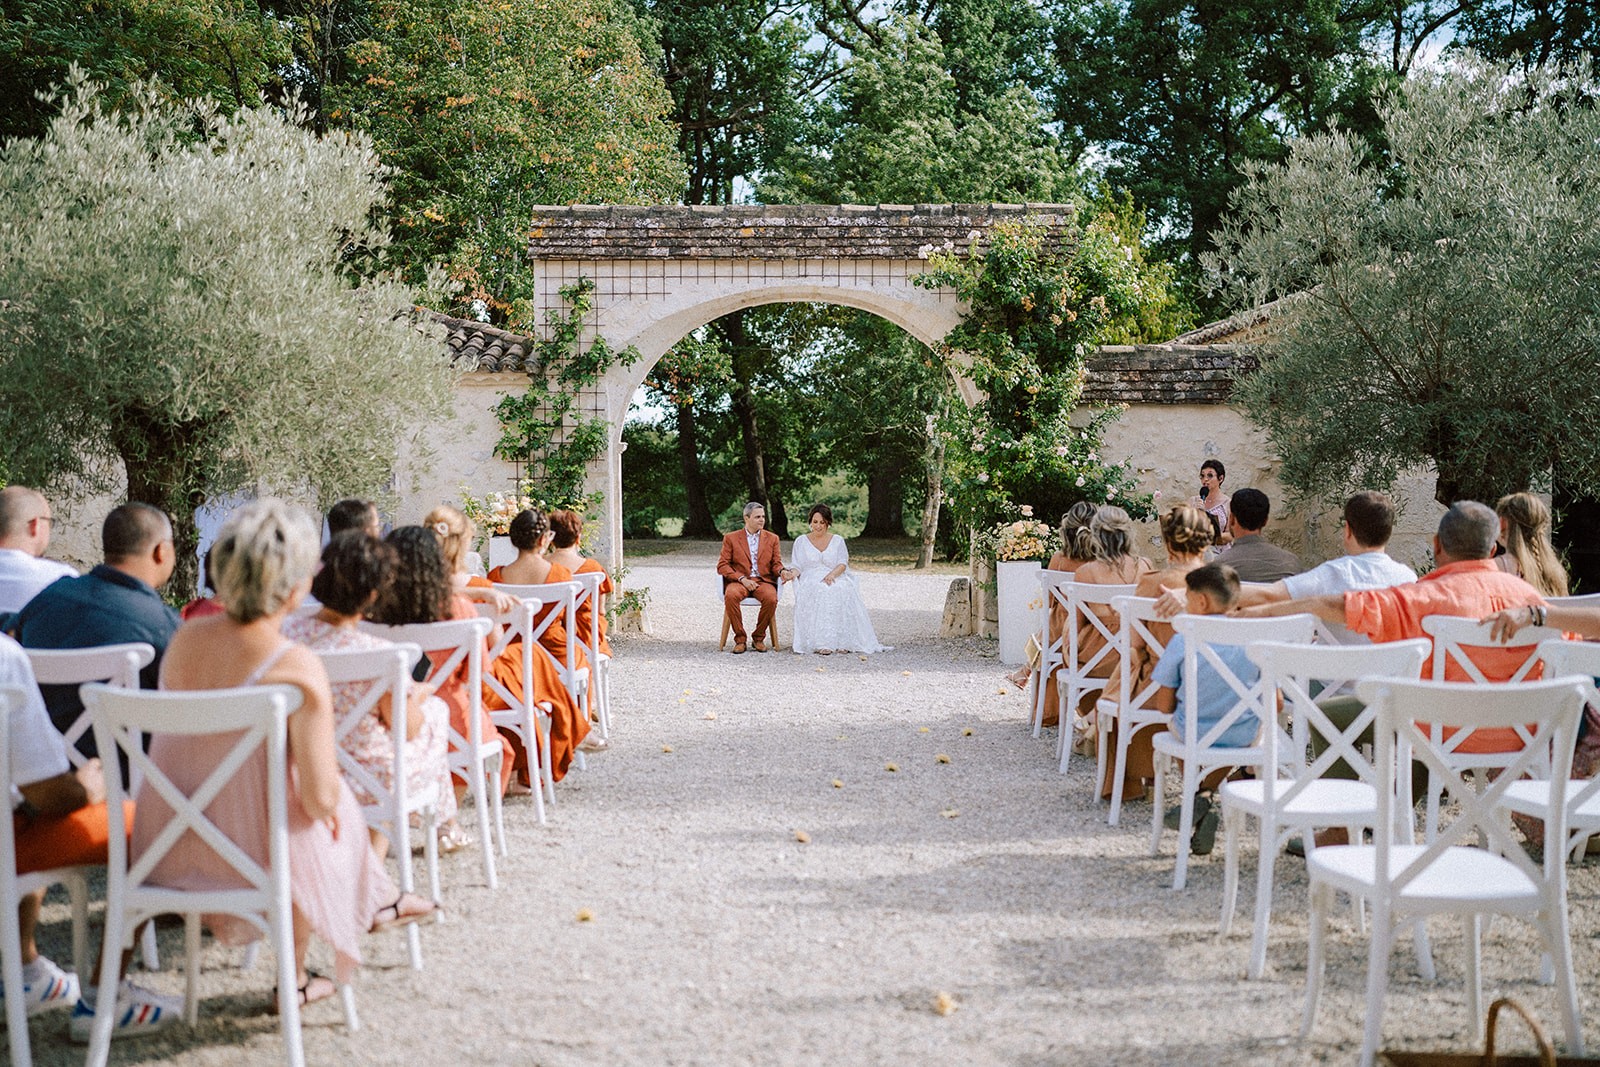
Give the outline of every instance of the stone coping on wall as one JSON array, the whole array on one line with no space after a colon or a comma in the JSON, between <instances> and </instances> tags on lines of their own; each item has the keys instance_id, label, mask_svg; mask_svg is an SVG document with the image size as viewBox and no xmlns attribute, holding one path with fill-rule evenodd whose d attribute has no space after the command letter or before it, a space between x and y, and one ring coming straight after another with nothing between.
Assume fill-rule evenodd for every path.
<instances>
[{"instance_id":1,"label":"stone coping on wall","mask_svg":"<svg viewBox=\"0 0 1600 1067\"><path fill-rule=\"evenodd\" d=\"M1231 345L1168 345L1103 346L1088 360L1082 401L1085 405L1138 404L1222 404L1230 401L1235 375L1253 369L1256 361L1246 351ZM432 319L444 327L446 356L460 372L475 375L526 374L532 339L482 323L430 313Z\"/></svg>"},{"instance_id":2,"label":"stone coping on wall","mask_svg":"<svg viewBox=\"0 0 1600 1067\"><path fill-rule=\"evenodd\" d=\"M1076 210L1071 204L920 204L916 205L744 205L535 207L531 214L529 254L532 259L628 260L633 259L916 259L939 247L986 250L988 229L1001 221L1029 220L1045 226L1054 245L1064 244Z\"/></svg>"}]
</instances>

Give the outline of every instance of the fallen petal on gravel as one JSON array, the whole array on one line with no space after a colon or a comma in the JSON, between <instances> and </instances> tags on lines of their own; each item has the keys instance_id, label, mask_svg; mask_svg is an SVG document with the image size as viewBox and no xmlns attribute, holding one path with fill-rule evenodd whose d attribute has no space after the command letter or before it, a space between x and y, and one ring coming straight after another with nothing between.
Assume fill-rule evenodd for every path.
<instances>
[{"instance_id":1,"label":"fallen petal on gravel","mask_svg":"<svg viewBox=\"0 0 1600 1067\"><path fill-rule=\"evenodd\" d=\"M799 843L809 843L811 839L810 835L805 830L794 830L794 839Z\"/></svg>"},{"instance_id":2,"label":"fallen petal on gravel","mask_svg":"<svg viewBox=\"0 0 1600 1067\"><path fill-rule=\"evenodd\" d=\"M942 764L947 764L951 763L950 757L946 754L938 754L936 757L936 762Z\"/></svg>"},{"instance_id":3,"label":"fallen petal on gravel","mask_svg":"<svg viewBox=\"0 0 1600 1067\"><path fill-rule=\"evenodd\" d=\"M938 992L934 998L933 1008L936 1013L942 1016L948 1016L957 1010L958 1005L955 999L950 994L943 992Z\"/></svg>"}]
</instances>

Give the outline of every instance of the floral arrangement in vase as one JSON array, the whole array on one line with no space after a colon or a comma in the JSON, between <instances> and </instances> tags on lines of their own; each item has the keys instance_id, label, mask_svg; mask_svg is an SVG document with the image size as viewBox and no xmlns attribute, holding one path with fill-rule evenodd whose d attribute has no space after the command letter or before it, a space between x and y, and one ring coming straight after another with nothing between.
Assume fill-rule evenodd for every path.
<instances>
[{"instance_id":1,"label":"floral arrangement in vase","mask_svg":"<svg viewBox=\"0 0 1600 1067\"><path fill-rule=\"evenodd\" d=\"M520 511L539 506L529 496L496 492L480 498L463 486L461 510L477 527L481 535L502 536L508 534L511 522Z\"/></svg>"},{"instance_id":2,"label":"floral arrangement in vase","mask_svg":"<svg viewBox=\"0 0 1600 1067\"><path fill-rule=\"evenodd\" d=\"M979 552L996 561L1034 561L1042 563L1047 562L1055 548L1054 532L1049 525L1034 518L1031 505L1010 505L1006 508L1016 516L1010 521L1001 521L977 537Z\"/></svg>"}]
</instances>

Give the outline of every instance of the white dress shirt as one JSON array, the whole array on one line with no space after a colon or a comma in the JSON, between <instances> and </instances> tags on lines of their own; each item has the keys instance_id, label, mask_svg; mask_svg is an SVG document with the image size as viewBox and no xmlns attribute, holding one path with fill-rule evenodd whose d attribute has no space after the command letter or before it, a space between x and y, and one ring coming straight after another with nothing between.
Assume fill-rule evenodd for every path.
<instances>
[{"instance_id":1,"label":"white dress shirt","mask_svg":"<svg viewBox=\"0 0 1600 1067\"><path fill-rule=\"evenodd\" d=\"M78 577L78 572L66 564L34 556L20 550L0 548L0 613L17 613L43 589L62 577Z\"/></svg>"}]
</instances>

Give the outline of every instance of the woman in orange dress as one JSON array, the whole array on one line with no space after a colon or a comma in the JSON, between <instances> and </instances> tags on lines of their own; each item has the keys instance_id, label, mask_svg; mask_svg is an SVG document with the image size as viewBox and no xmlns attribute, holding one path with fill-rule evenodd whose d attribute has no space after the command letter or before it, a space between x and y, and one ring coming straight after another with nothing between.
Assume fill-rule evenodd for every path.
<instances>
[{"instance_id":1,"label":"woman in orange dress","mask_svg":"<svg viewBox=\"0 0 1600 1067\"><path fill-rule=\"evenodd\" d=\"M601 751L604 743L589 738L590 725L576 699L563 683L555 662L543 655L533 655L536 699L551 704L550 755L553 778L561 780L578 751ZM544 559L543 555L552 540L549 524L544 514L535 508L518 512L510 525L509 536L519 555L514 563L489 571L489 582L517 585L531 585L572 580L569 571ZM567 636L563 620L556 618L539 638L540 645L558 662L565 663ZM554 604L541 609L535 620L538 624L557 609ZM513 642L507 651L507 658L515 648L517 667L520 675L520 642ZM587 665L581 646L576 649L576 665L581 668ZM529 560L542 566L543 573L535 575L524 563Z\"/></svg>"},{"instance_id":2,"label":"woman in orange dress","mask_svg":"<svg viewBox=\"0 0 1600 1067\"><path fill-rule=\"evenodd\" d=\"M597 573L603 576L597 594L598 606L587 597L576 613L577 631L587 648L598 609L599 652L609 657L612 653L607 634L607 619L605 613L605 598L614 592L614 586L604 567L595 560L582 554L579 548L583 525L582 515L575 511L562 509L551 512L549 522L553 537L547 556L552 563L567 568L572 574Z\"/></svg>"},{"instance_id":3,"label":"woman in orange dress","mask_svg":"<svg viewBox=\"0 0 1600 1067\"><path fill-rule=\"evenodd\" d=\"M394 529L386 540L399 553L399 571L370 614L374 620L388 626L476 618L477 613L470 599L453 591L450 574L435 530L426 527L410 526ZM467 665L464 659L455 672L440 683L435 694L449 707L451 727L463 738L470 736L468 718L470 703L466 687ZM501 791L505 791L513 772L514 752L502 736ZM481 705L479 724L483 739L498 737L487 700ZM435 670L448 659L448 652L424 650ZM485 659L484 671L496 669L498 661ZM458 796L465 786L458 785Z\"/></svg>"},{"instance_id":4,"label":"woman in orange dress","mask_svg":"<svg viewBox=\"0 0 1600 1067\"><path fill-rule=\"evenodd\" d=\"M1093 559L1090 526L1097 507L1090 502L1080 501L1072 506L1063 516L1060 527L1062 546L1045 565L1048 570L1074 573ZM1042 725L1047 727L1059 724L1058 672L1063 668L1058 664L1046 678ZM1051 597L1049 605L1049 639L1052 644L1063 636L1066 618L1066 608ZM1009 677L1020 688L1025 687L1031 668L1025 667Z\"/></svg>"},{"instance_id":5,"label":"woman in orange dress","mask_svg":"<svg viewBox=\"0 0 1600 1067\"><path fill-rule=\"evenodd\" d=\"M1214 528L1206 512L1191 505L1175 505L1160 518L1160 530L1167 556L1167 566L1161 571L1146 574L1138 580L1136 596L1158 599L1166 588L1185 589L1185 575L1204 564L1205 552L1212 545ZM1158 727L1147 727L1136 733L1129 745L1123 800L1143 797L1145 781L1154 778L1152 738ZM1130 682L1135 696L1147 687L1158 658L1138 633L1133 636L1130 651ZM1151 622L1147 628L1165 646L1174 632L1171 623ZM1113 782L1113 762L1109 760L1100 795L1109 799ZM1105 696L1121 699L1119 679L1107 687ZM1121 718L1115 721L1109 743L1115 745Z\"/></svg>"}]
</instances>

